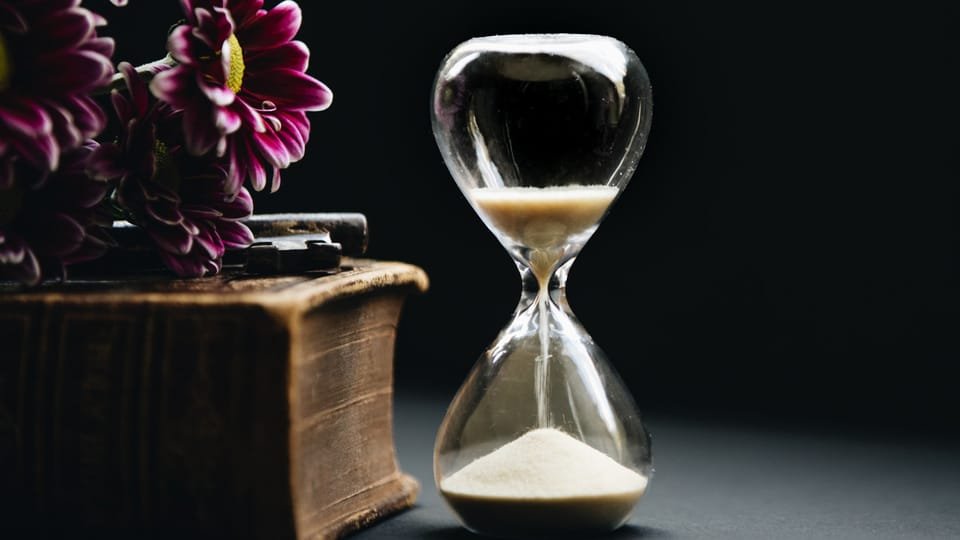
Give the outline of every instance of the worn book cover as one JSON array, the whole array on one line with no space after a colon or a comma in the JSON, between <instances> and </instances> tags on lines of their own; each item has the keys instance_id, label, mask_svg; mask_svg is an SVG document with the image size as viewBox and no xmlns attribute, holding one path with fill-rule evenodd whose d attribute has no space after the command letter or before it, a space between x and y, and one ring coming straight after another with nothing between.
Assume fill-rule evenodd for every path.
<instances>
[{"instance_id":1,"label":"worn book cover","mask_svg":"<svg viewBox=\"0 0 960 540\"><path fill-rule=\"evenodd\" d=\"M393 352L397 326L406 296L427 289L427 277L418 267L394 262L346 260L344 272L323 276L247 277L229 274L198 280L148 278L78 281L26 290L12 285L0 287L0 505L4 524L14 532L60 534L81 531L162 536L297 539L334 538L413 504L419 485L397 468L392 432Z\"/></svg>"}]
</instances>

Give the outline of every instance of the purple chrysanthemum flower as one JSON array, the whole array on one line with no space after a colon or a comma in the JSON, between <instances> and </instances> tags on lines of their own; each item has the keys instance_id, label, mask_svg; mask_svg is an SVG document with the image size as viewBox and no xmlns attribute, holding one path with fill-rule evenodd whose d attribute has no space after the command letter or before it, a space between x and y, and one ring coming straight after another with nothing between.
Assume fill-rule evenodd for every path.
<instances>
[{"instance_id":1,"label":"purple chrysanthemum flower","mask_svg":"<svg viewBox=\"0 0 960 540\"><path fill-rule=\"evenodd\" d=\"M30 285L36 284L44 277L63 277L65 265L93 259L103 254L111 243L103 227L110 226L110 215L101 203L108 190L108 183L89 178L86 174L87 161L97 144L89 140L84 146L69 150L61 156L58 170L48 175L42 183L28 186L18 184L0 191L0 278L17 280Z\"/></svg>"},{"instance_id":2,"label":"purple chrysanthemum flower","mask_svg":"<svg viewBox=\"0 0 960 540\"><path fill-rule=\"evenodd\" d=\"M130 220L144 228L159 250L160 256L169 268L182 277L197 277L219 272L224 250L244 248L253 241L252 232L238 220L251 216L253 208L252 198L244 187L229 195L225 190L228 171L211 157L192 157L184 150L182 128L183 112L151 99L146 85L130 64L121 63L119 68L127 84L127 94L114 90L111 101L124 130L116 143L102 145L90 162L90 173L100 179L119 179L118 202L131 213Z\"/></svg>"},{"instance_id":3,"label":"purple chrysanthemum flower","mask_svg":"<svg viewBox=\"0 0 960 540\"><path fill-rule=\"evenodd\" d=\"M172 30L167 49L179 65L155 77L150 88L157 97L184 111L185 143L193 155L203 155L215 149L217 156L227 156L229 181L228 192L236 192L248 177L255 190L264 189L269 171L272 177L271 189L275 191L280 183L280 170L303 157L311 126L305 112L323 110L331 104L332 93L325 85L305 73L310 52L303 42L293 40L301 25L301 12L297 2L286 0L269 11L262 9L264 0L181 0L187 22Z\"/></svg>"},{"instance_id":4,"label":"purple chrysanthemum flower","mask_svg":"<svg viewBox=\"0 0 960 540\"><path fill-rule=\"evenodd\" d=\"M101 17L79 6L80 0L0 0L0 189L10 189L14 184L16 171L23 166L30 170L25 176L32 182L41 181L45 174L56 169L63 153L79 146L102 130L105 122L104 114L90 96L91 91L108 83L113 72L110 60L114 47L112 39L97 36L96 27L105 23Z\"/></svg>"}]
</instances>

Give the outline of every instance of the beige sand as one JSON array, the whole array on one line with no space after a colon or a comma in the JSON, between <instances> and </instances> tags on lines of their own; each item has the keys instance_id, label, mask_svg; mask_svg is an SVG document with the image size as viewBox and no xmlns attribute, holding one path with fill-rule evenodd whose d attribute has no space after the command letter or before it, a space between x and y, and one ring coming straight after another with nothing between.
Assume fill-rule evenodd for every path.
<instances>
[{"instance_id":1,"label":"beige sand","mask_svg":"<svg viewBox=\"0 0 960 540\"><path fill-rule=\"evenodd\" d=\"M597 533L614 529L627 519L633 507L646 491L647 478L620 464L608 456L584 443L556 429L544 428L531 431L491 453L476 460L441 481L440 492L468 527L476 531L499 536L514 536L582 533Z\"/></svg>"},{"instance_id":2,"label":"beige sand","mask_svg":"<svg viewBox=\"0 0 960 540\"><path fill-rule=\"evenodd\" d=\"M547 249L561 246L571 238L586 232L596 225L618 193L617 188L609 186L562 186L542 188L514 187L504 188L476 188L470 191L470 195L482 212L487 215L494 225L513 240L533 249Z\"/></svg>"}]
</instances>

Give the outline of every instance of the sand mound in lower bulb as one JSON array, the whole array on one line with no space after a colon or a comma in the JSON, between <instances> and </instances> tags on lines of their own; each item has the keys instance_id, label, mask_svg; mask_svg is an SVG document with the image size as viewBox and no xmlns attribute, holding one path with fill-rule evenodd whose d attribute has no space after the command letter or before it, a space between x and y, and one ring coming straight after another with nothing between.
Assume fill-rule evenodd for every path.
<instances>
[{"instance_id":1,"label":"sand mound in lower bulb","mask_svg":"<svg viewBox=\"0 0 960 540\"><path fill-rule=\"evenodd\" d=\"M441 481L439 490L468 528L478 532L504 537L540 536L598 533L615 529L626 521L633 507L646 491L648 479L586 444L556 429L543 428L530 431L515 440L476 460Z\"/></svg>"}]
</instances>

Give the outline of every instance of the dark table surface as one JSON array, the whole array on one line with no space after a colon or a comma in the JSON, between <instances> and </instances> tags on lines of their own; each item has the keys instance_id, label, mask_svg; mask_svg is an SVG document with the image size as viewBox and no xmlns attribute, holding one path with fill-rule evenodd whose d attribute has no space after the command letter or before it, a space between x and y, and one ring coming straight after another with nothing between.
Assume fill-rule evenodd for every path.
<instances>
[{"instance_id":1,"label":"dark table surface","mask_svg":"<svg viewBox=\"0 0 960 540\"><path fill-rule=\"evenodd\" d=\"M960 539L960 444L923 441L891 434L866 434L835 429L751 427L692 418L682 419L647 415L646 423L654 439L655 476L629 524L604 538L611 540L711 538L750 539ZM432 444L445 408L444 402L406 395L399 390L396 405L396 439L401 467L421 481L422 490L417 507L350 537L357 540L405 539L480 539L460 527L437 493L432 480Z\"/></svg>"}]
</instances>

